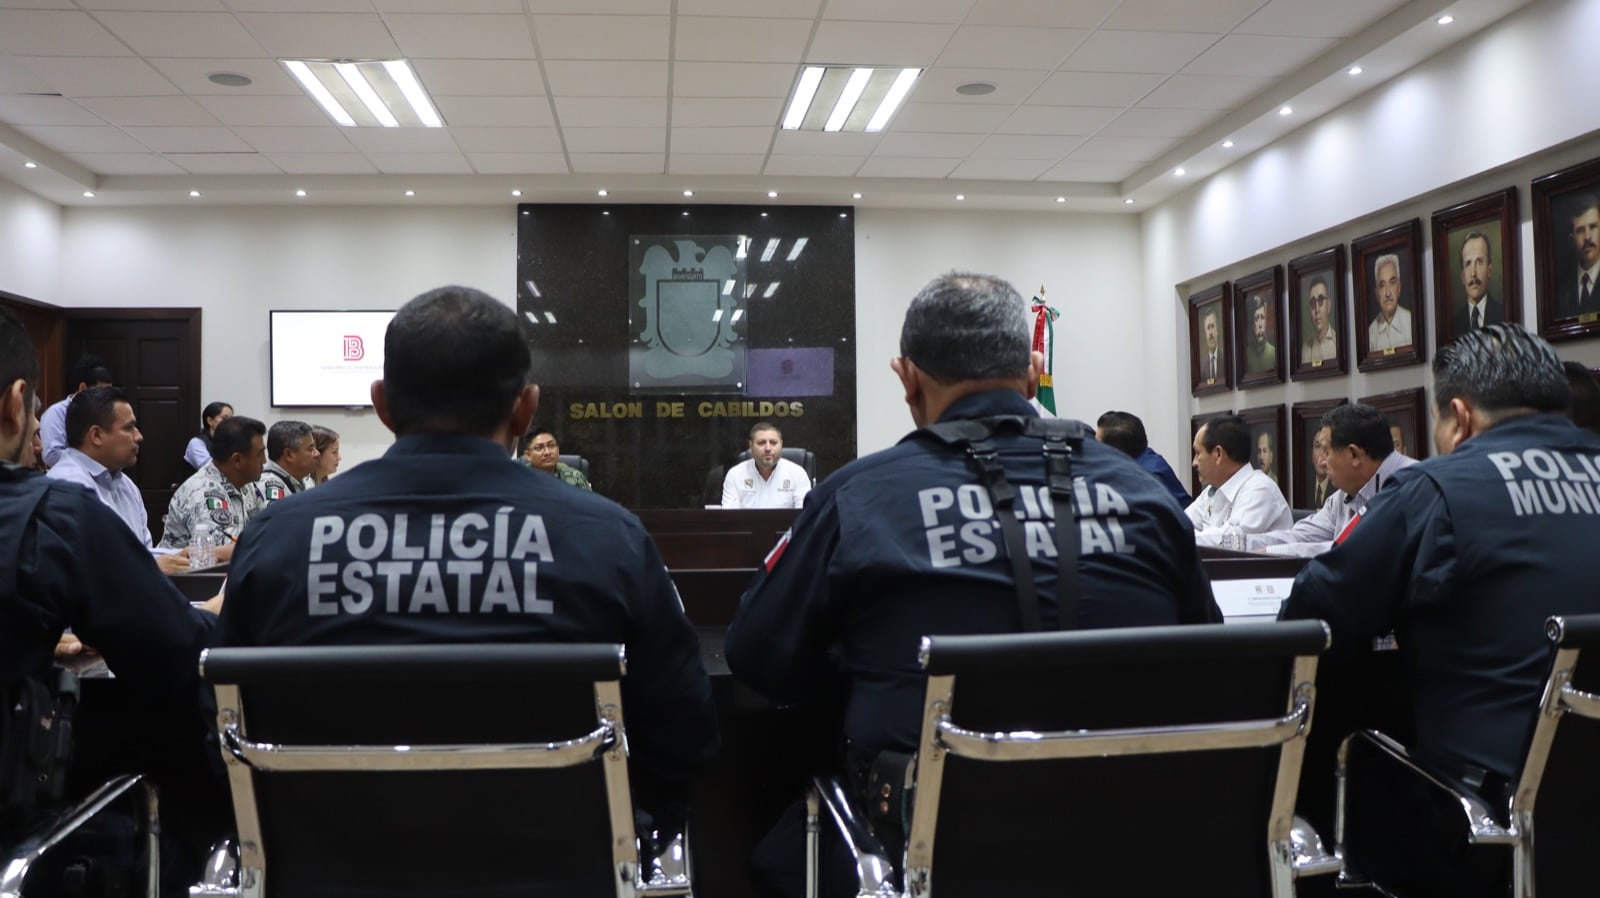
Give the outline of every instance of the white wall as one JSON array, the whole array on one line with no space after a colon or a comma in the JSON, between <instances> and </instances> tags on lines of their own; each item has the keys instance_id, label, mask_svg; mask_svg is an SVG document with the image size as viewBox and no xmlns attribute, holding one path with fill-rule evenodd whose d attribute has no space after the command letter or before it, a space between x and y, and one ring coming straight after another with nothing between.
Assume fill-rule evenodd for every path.
<instances>
[{"instance_id":1,"label":"white wall","mask_svg":"<svg viewBox=\"0 0 1600 898\"><path fill-rule=\"evenodd\" d=\"M1600 56L1592 48L1600 31L1600 4L1586 0L1544 0L1523 8L1490 28L1219 173L1142 216L1144 326L1149 335L1149 386L1145 402L1153 444L1170 458L1187 461L1188 417L1197 412L1339 396L1357 397L1430 383L1425 366L1226 394L1197 401L1189 399L1186 293L1415 217L1422 217L1426 244L1431 212L1516 184L1521 205L1524 307L1532 324L1534 295L1528 185L1531 178L1600 154L1600 141L1585 137L1600 129L1600 105L1594 102L1593 85L1600 82ZM1562 356L1595 363L1600 349L1592 343L1561 343ZM1431 254L1423 259L1431 302Z\"/></svg>"},{"instance_id":2,"label":"white wall","mask_svg":"<svg viewBox=\"0 0 1600 898\"><path fill-rule=\"evenodd\" d=\"M61 233L62 211L60 207L0 178L0 289L28 298L45 302L56 302L60 291L59 276L62 265Z\"/></svg>"}]
</instances>

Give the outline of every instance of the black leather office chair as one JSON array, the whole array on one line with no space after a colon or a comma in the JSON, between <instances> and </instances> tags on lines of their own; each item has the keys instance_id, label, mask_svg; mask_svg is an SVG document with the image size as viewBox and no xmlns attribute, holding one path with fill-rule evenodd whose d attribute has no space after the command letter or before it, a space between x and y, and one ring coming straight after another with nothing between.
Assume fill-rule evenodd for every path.
<instances>
[{"instance_id":1,"label":"black leather office chair","mask_svg":"<svg viewBox=\"0 0 1600 898\"><path fill-rule=\"evenodd\" d=\"M1426 894L1404 884L1412 869L1389 834L1402 833L1415 840L1402 846L1417 853L1448 854L1478 894L1523 897L1537 894L1542 898L1593 895L1595 890L1591 856L1600 839L1600 773L1594 760L1600 756L1600 663L1584 657L1600 653L1600 614L1550 618L1545 625L1554 653L1520 776L1508 796L1474 794L1422 768L1410 758L1404 746L1373 730L1352 734L1341 746L1339 775L1340 815L1337 831L1344 859L1341 884L1378 886L1400 896ZM1386 850L1373 855L1374 842L1381 838Z\"/></svg>"},{"instance_id":2,"label":"black leather office chair","mask_svg":"<svg viewBox=\"0 0 1600 898\"><path fill-rule=\"evenodd\" d=\"M968 896L1059 894L1142 896L1222 893L1290 898L1296 876L1334 872L1338 864L1293 816L1292 804L1313 703L1317 658L1329 642L1327 630L1319 620L1248 625L1137 628L1041 634L925 638L920 652L928 681L902 868L904 896ZM837 780L820 781L811 798L848 835L864 895L900 895L886 879L894 873L886 857L873 857L878 835L866 827Z\"/></svg>"},{"instance_id":3,"label":"black leather office chair","mask_svg":"<svg viewBox=\"0 0 1600 898\"><path fill-rule=\"evenodd\" d=\"M216 688L219 732L233 793L241 856L234 883L211 883L194 894L326 898L357 896L623 896L688 894L687 860L681 839L669 840L671 852L641 854L635 834L619 683L625 667L621 645L488 645L212 649L202 656L202 673Z\"/></svg>"},{"instance_id":4,"label":"black leather office chair","mask_svg":"<svg viewBox=\"0 0 1600 898\"><path fill-rule=\"evenodd\" d=\"M566 464L580 471L587 480L590 476L590 465L589 461L585 456L573 454L560 454L558 457L559 462Z\"/></svg>"},{"instance_id":5,"label":"black leather office chair","mask_svg":"<svg viewBox=\"0 0 1600 898\"><path fill-rule=\"evenodd\" d=\"M815 452L799 447L785 446L780 450L782 458L802 467L814 486L818 480L817 473ZM751 453L747 448L736 457L735 464L751 459Z\"/></svg>"}]
</instances>

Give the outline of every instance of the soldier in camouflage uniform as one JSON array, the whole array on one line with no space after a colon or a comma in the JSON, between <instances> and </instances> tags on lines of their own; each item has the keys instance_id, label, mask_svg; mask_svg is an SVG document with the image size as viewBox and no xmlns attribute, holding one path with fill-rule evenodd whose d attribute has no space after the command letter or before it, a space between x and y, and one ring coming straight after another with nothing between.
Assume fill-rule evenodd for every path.
<instances>
[{"instance_id":1,"label":"soldier in camouflage uniform","mask_svg":"<svg viewBox=\"0 0 1600 898\"><path fill-rule=\"evenodd\" d=\"M306 480L316 469L320 453L316 447L311 425L298 421L287 420L277 422L269 429L266 445L268 458L258 485L265 505L306 489Z\"/></svg>"},{"instance_id":2,"label":"soldier in camouflage uniform","mask_svg":"<svg viewBox=\"0 0 1600 898\"><path fill-rule=\"evenodd\" d=\"M524 463L534 468L551 474L564 483L592 491L592 487L585 475L576 468L559 461L559 445L553 433L544 427L536 427L524 440L521 458Z\"/></svg>"},{"instance_id":3,"label":"soldier in camouflage uniform","mask_svg":"<svg viewBox=\"0 0 1600 898\"><path fill-rule=\"evenodd\" d=\"M213 437L213 459L178 487L170 502L160 546L175 549L187 547L196 524L203 519L231 539L217 548L217 562L231 560L233 546L247 520L264 505L258 484L266 459L264 437L266 429L262 422L248 417L235 416L219 423Z\"/></svg>"}]
</instances>

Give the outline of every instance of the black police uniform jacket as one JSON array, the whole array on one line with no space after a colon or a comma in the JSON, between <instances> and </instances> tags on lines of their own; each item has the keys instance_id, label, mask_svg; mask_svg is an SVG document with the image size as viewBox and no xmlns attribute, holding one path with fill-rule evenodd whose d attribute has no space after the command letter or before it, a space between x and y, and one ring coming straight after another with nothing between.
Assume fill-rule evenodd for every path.
<instances>
[{"instance_id":1,"label":"black police uniform jacket","mask_svg":"<svg viewBox=\"0 0 1600 898\"><path fill-rule=\"evenodd\" d=\"M779 702L827 702L836 686L846 690L844 734L861 751L913 750L918 738L924 679L916 658L923 635L999 633L1021 629L1011 565L986 492L964 453L913 433L894 447L859 459L825 480L809 495L804 509L743 598L725 644L730 667L739 679ZM1191 526L1172 497L1124 453L1089 439L1073 459L1081 542L1076 628L1220 622L1221 618L1198 558ZM1008 480L1019 488L1017 504L1035 577L1044 629L1056 628L1054 532L1040 439L1007 433L994 438ZM1038 414L1018 392L1002 390L973 394L954 403L940 420Z\"/></svg>"},{"instance_id":2,"label":"black police uniform jacket","mask_svg":"<svg viewBox=\"0 0 1600 898\"><path fill-rule=\"evenodd\" d=\"M1358 651L1392 630L1408 671L1416 746L1412 755L1435 772L1461 781L1473 766L1513 781L1519 773L1552 652L1543 630L1548 616L1600 612L1600 582L1585 561L1600 543L1600 438L1556 415L1531 415L1507 420L1462 443L1453 453L1401 469L1376 497L1343 544L1307 564L1280 614L1285 618L1321 618L1331 626L1334 651Z\"/></svg>"},{"instance_id":3,"label":"black police uniform jacket","mask_svg":"<svg viewBox=\"0 0 1600 898\"><path fill-rule=\"evenodd\" d=\"M608 500L511 461L505 449L486 439L462 435L423 434L400 437L382 457L359 465L317 488L273 503L249 521L231 565L218 639L223 646L344 645L498 642L613 642L626 644L627 672L621 683L632 767L655 784L681 783L717 747L716 720L698 641L654 544L636 517Z\"/></svg>"}]
</instances>

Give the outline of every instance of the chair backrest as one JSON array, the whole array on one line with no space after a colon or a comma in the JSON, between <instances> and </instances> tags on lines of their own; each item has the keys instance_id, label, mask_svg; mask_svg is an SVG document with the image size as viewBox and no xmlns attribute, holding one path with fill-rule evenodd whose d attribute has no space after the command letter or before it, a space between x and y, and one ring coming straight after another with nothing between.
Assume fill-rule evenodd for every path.
<instances>
[{"instance_id":1,"label":"chair backrest","mask_svg":"<svg viewBox=\"0 0 1600 898\"><path fill-rule=\"evenodd\" d=\"M1292 894L1292 804L1313 701L1316 660L1330 638L1320 620L1286 623L1114 629L1041 634L926 638L921 652L929 676L912 817L904 866L907 895L952 895L1037 894L1069 886L1074 894L1169 895L1216 889L1234 896Z\"/></svg>"},{"instance_id":2,"label":"chair backrest","mask_svg":"<svg viewBox=\"0 0 1600 898\"><path fill-rule=\"evenodd\" d=\"M803 468L814 486L818 479L817 474L815 453L802 447L784 446L781 450L781 457ZM747 461L751 456L751 452L747 449L740 452L735 463Z\"/></svg>"},{"instance_id":3,"label":"chair backrest","mask_svg":"<svg viewBox=\"0 0 1600 898\"><path fill-rule=\"evenodd\" d=\"M559 462L577 469L583 474L587 480L590 476L590 465L589 461L585 456L573 454L560 454L558 457Z\"/></svg>"},{"instance_id":4,"label":"chair backrest","mask_svg":"<svg viewBox=\"0 0 1600 898\"><path fill-rule=\"evenodd\" d=\"M637 864L619 685L625 667L621 645L474 645L218 648L201 655L202 673L216 688L219 730L239 828L242 895L308 898L367 896L631 896Z\"/></svg>"}]
</instances>

